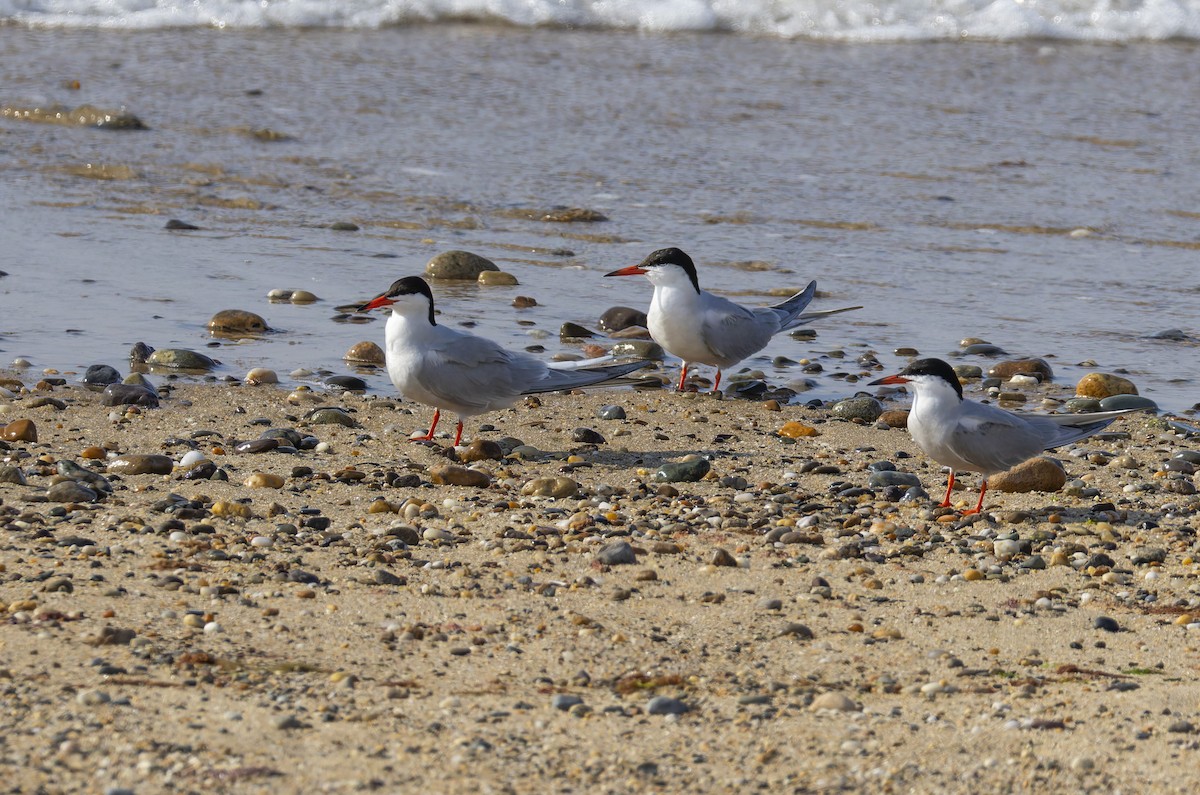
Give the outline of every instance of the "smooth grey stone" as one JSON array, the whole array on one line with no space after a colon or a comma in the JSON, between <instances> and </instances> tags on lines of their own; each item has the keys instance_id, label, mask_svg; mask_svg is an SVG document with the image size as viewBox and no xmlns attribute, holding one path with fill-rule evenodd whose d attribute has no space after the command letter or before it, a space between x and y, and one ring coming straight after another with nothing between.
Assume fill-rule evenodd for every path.
<instances>
[{"instance_id":1,"label":"smooth grey stone","mask_svg":"<svg viewBox=\"0 0 1200 795\"><path fill-rule=\"evenodd\" d=\"M609 333L623 330L630 327L648 327L647 313L633 308L621 306L616 306L610 308L603 313L599 320L600 327Z\"/></svg>"},{"instance_id":2,"label":"smooth grey stone","mask_svg":"<svg viewBox=\"0 0 1200 795\"><path fill-rule=\"evenodd\" d=\"M636 554L632 546L627 541L613 541L603 546L596 554L596 561L605 565L619 565L636 563Z\"/></svg>"},{"instance_id":3,"label":"smooth grey stone","mask_svg":"<svg viewBox=\"0 0 1200 795\"><path fill-rule=\"evenodd\" d=\"M97 364L89 366L81 380L85 383L91 385L105 386L111 384L116 383L121 381L121 375L116 369L108 365Z\"/></svg>"},{"instance_id":4,"label":"smooth grey stone","mask_svg":"<svg viewBox=\"0 0 1200 795\"><path fill-rule=\"evenodd\" d=\"M953 370L960 379L981 379L983 376L983 371L980 366L971 364L962 364L953 366Z\"/></svg>"},{"instance_id":5,"label":"smooth grey stone","mask_svg":"<svg viewBox=\"0 0 1200 795\"><path fill-rule=\"evenodd\" d=\"M0 466L0 483L9 483L22 486L27 485L26 479L21 469L17 467L8 465Z\"/></svg>"},{"instance_id":6,"label":"smooth grey stone","mask_svg":"<svg viewBox=\"0 0 1200 795\"><path fill-rule=\"evenodd\" d=\"M350 391L364 391L368 388L365 380L357 376L345 375L333 375L324 380L326 384Z\"/></svg>"},{"instance_id":7,"label":"smooth grey stone","mask_svg":"<svg viewBox=\"0 0 1200 795\"><path fill-rule=\"evenodd\" d=\"M592 429L584 427L580 427L573 430L571 438L573 442L598 445L607 443L604 436Z\"/></svg>"},{"instance_id":8,"label":"smooth grey stone","mask_svg":"<svg viewBox=\"0 0 1200 795\"><path fill-rule=\"evenodd\" d=\"M622 406L616 405L607 405L602 407L596 412L596 416L601 419L608 420L621 420L626 419L626 413Z\"/></svg>"},{"instance_id":9,"label":"smooth grey stone","mask_svg":"<svg viewBox=\"0 0 1200 795\"><path fill-rule=\"evenodd\" d=\"M1099 616L1094 619L1093 624L1094 628L1109 632L1116 632L1120 631L1120 627L1117 621L1108 616Z\"/></svg>"},{"instance_id":10,"label":"smooth grey stone","mask_svg":"<svg viewBox=\"0 0 1200 795\"><path fill-rule=\"evenodd\" d=\"M406 584L406 579L398 576L385 569L376 569L374 576L375 583L380 585L401 586Z\"/></svg>"},{"instance_id":11,"label":"smooth grey stone","mask_svg":"<svg viewBox=\"0 0 1200 795\"><path fill-rule=\"evenodd\" d=\"M656 696L648 701L645 709L647 714L656 715L680 715L689 711L690 707L681 700L666 696Z\"/></svg>"},{"instance_id":12,"label":"smooth grey stone","mask_svg":"<svg viewBox=\"0 0 1200 795\"><path fill-rule=\"evenodd\" d=\"M476 281L481 272L500 270L493 262L479 255L470 252L458 250L452 250L440 253L431 259L425 267L425 277L433 279L458 280Z\"/></svg>"},{"instance_id":13,"label":"smooth grey stone","mask_svg":"<svg viewBox=\"0 0 1200 795\"><path fill-rule=\"evenodd\" d=\"M555 710L566 711L575 706L583 703L583 699L577 695L569 694L556 694L551 701L551 705Z\"/></svg>"},{"instance_id":14,"label":"smooth grey stone","mask_svg":"<svg viewBox=\"0 0 1200 795\"><path fill-rule=\"evenodd\" d=\"M1184 460L1194 465L1200 465L1200 451L1189 450L1185 450L1176 453L1172 458L1177 459Z\"/></svg>"},{"instance_id":15,"label":"smooth grey stone","mask_svg":"<svg viewBox=\"0 0 1200 795\"><path fill-rule=\"evenodd\" d=\"M112 493L112 485L105 477L70 460L61 460L55 465L58 473L97 491L102 491L108 493Z\"/></svg>"},{"instance_id":16,"label":"smooth grey stone","mask_svg":"<svg viewBox=\"0 0 1200 795\"><path fill-rule=\"evenodd\" d=\"M1100 401L1100 407L1102 411L1129 409L1137 408L1148 409L1157 411L1158 407L1156 402L1144 396L1123 394L1109 396Z\"/></svg>"},{"instance_id":17,"label":"smooth grey stone","mask_svg":"<svg viewBox=\"0 0 1200 795\"><path fill-rule=\"evenodd\" d=\"M572 322L567 322L562 324L559 334L561 339L567 340L576 339L586 339L596 337L595 333L580 325Z\"/></svg>"},{"instance_id":18,"label":"smooth grey stone","mask_svg":"<svg viewBox=\"0 0 1200 795\"><path fill-rule=\"evenodd\" d=\"M626 356L649 360L661 360L665 357L665 353L661 346L654 342L642 340L631 340L614 344L611 350L612 355L616 357Z\"/></svg>"},{"instance_id":19,"label":"smooth grey stone","mask_svg":"<svg viewBox=\"0 0 1200 795\"><path fill-rule=\"evenodd\" d=\"M696 482L703 478L711 469L711 464L707 459L698 458L690 461L676 462L668 462L661 465L653 477L656 482Z\"/></svg>"},{"instance_id":20,"label":"smooth grey stone","mask_svg":"<svg viewBox=\"0 0 1200 795\"><path fill-rule=\"evenodd\" d=\"M964 355L995 356L1000 356L1007 355L1007 351L996 345L988 343L976 343L963 348L960 353Z\"/></svg>"},{"instance_id":21,"label":"smooth grey stone","mask_svg":"<svg viewBox=\"0 0 1200 795\"><path fill-rule=\"evenodd\" d=\"M145 359L147 364L175 369L203 371L208 371L216 368L219 363L215 360L205 355L192 350L171 348L155 350Z\"/></svg>"},{"instance_id":22,"label":"smooth grey stone","mask_svg":"<svg viewBox=\"0 0 1200 795\"><path fill-rule=\"evenodd\" d=\"M274 437L268 437L240 442L234 446L234 451L238 453L253 454L267 452L277 449L280 445L279 439Z\"/></svg>"},{"instance_id":23,"label":"smooth grey stone","mask_svg":"<svg viewBox=\"0 0 1200 795\"><path fill-rule=\"evenodd\" d=\"M261 434L260 439L277 439L284 440L292 447L300 448L304 439L299 432L292 428L271 428Z\"/></svg>"},{"instance_id":24,"label":"smooth grey stone","mask_svg":"<svg viewBox=\"0 0 1200 795\"><path fill-rule=\"evenodd\" d=\"M1100 411L1100 400L1094 398L1082 397L1076 397L1065 401L1064 407L1068 413L1088 413Z\"/></svg>"},{"instance_id":25,"label":"smooth grey stone","mask_svg":"<svg viewBox=\"0 0 1200 795\"><path fill-rule=\"evenodd\" d=\"M885 470L875 472L868 478L868 485L872 487L897 486L902 486L909 487L921 485L919 477L912 473Z\"/></svg>"},{"instance_id":26,"label":"smooth grey stone","mask_svg":"<svg viewBox=\"0 0 1200 795\"><path fill-rule=\"evenodd\" d=\"M101 404L106 406L135 405L147 407L158 407L159 399L153 392L144 387L119 383L115 383L106 386L101 397Z\"/></svg>"}]
</instances>

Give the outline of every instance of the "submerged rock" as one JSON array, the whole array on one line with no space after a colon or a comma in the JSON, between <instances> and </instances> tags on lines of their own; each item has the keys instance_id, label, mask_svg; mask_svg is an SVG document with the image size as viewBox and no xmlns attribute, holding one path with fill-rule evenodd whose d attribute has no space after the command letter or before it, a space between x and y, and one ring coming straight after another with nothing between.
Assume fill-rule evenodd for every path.
<instances>
[{"instance_id":1,"label":"submerged rock","mask_svg":"<svg viewBox=\"0 0 1200 795\"><path fill-rule=\"evenodd\" d=\"M453 280L464 280L477 281L481 273L488 271L499 271L498 267L491 261L474 253L458 250L453 250L438 254L427 263L425 270L425 276L432 279Z\"/></svg>"}]
</instances>

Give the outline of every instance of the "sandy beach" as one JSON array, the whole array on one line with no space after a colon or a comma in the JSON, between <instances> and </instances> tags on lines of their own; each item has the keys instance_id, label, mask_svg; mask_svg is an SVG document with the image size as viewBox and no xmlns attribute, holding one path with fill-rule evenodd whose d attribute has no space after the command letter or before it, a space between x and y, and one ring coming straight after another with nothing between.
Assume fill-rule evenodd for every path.
<instances>
[{"instance_id":1,"label":"sandy beach","mask_svg":"<svg viewBox=\"0 0 1200 795\"><path fill-rule=\"evenodd\" d=\"M616 390L584 395L552 395L467 422L470 451L404 441L427 425L430 410L396 398L296 391L269 385L173 383L156 375L161 407L108 406L69 373L58 386L27 370L0 379L9 395L0 400L0 557L2 765L10 792L827 792L1193 792L1200 737L1200 613L1193 476L1171 457L1196 447L1154 415L1132 415L1073 450L1058 451L1070 483L1060 493L989 493L984 516L968 517L869 483L874 463L889 461L939 497L945 476L900 429L840 419L832 410L725 400L710 395ZM682 463L688 480L660 482L661 467ZM967 475L959 507L973 506L978 477ZM274 429L284 441L238 446ZM212 465L179 466L192 449ZM621 406L625 419L600 419L611 406Z\"/></svg>"}]
</instances>

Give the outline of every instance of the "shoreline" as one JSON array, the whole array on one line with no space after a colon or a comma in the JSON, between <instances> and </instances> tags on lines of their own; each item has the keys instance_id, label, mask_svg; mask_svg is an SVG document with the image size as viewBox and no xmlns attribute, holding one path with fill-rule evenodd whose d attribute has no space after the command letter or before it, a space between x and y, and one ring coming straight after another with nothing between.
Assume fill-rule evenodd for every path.
<instances>
[{"instance_id":1,"label":"shoreline","mask_svg":"<svg viewBox=\"0 0 1200 795\"><path fill-rule=\"evenodd\" d=\"M707 395L621 391L549 397L468 422L466 440L524 441L517 456L474 464L491 476L487 488L434 484L434 471L451 463L444 446L405 443L430 410L394 399L346 394L293 404L275 387L176 383L157 409L100 406L99 395L74 385L3 399L2 420L32 419L39 441L7 441L28 485L0 482L6 631L0 650L8 777L19 789L155 792L218 785L249 792L385 789L452 792L748 790L808 791L886 787L975 793L985 788L1186 791L1200 722L1198 553L1193 526L1198 497L1170 492L1164 462L1190 445L1148 415L1121 419L1083 456L1057 455L1100 496L990 493L985 517L961 520L921 502L890 502L868 482L872 462L891 461L939 495L943 476L902 431L840 420L830 410L719 400ZM181 459L191 443L229 475L227 481L121 471L86 450ZM64 458L107 477L114 493L96 504L42 501ZM296 452L238 453L234 445L273 428L295 428L302 442ZM655 471L700 452L711 469L699 482L657 483ZM359 427L304 421L311 408L340 405ZM820 434L789 440L777 434L790 421ZM578 427L601 434L604 444L573 442ZM601 420L596 412L615 403L627 419ZM960 501L971 506L978 479L968 475Z\"/></svg>"}]
</instances>

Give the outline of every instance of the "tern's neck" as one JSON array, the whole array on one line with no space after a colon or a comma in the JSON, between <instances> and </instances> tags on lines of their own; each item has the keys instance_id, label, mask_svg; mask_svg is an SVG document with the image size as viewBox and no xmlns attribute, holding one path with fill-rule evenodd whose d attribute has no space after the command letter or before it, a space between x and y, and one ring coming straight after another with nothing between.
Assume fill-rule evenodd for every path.
<instances>
[{"instance_id":1,"label":"tern's neck","mask_svg":"<svg viewBox=\"0 0 1200 795\"><path fill-rule=\"evenodd\" d=\"M912 412L920 416L943 416L958 412L961 408L963 401L951 385L941 382L921 384L915 391Z\"/></svg>"},{"instance_id":2,"label":"tern's neck","mask_svg":"<svg viewBox=\"0 0 1200 795\"><path fill-rule=\"evenodd\" d=\"M431 338L435 336L439 327L430 324L427 313L415 311L398 312L394 308L387 321L386 328L386 338L390 345L394 341L410 344Z\"/></svg>"}]
</instances>

